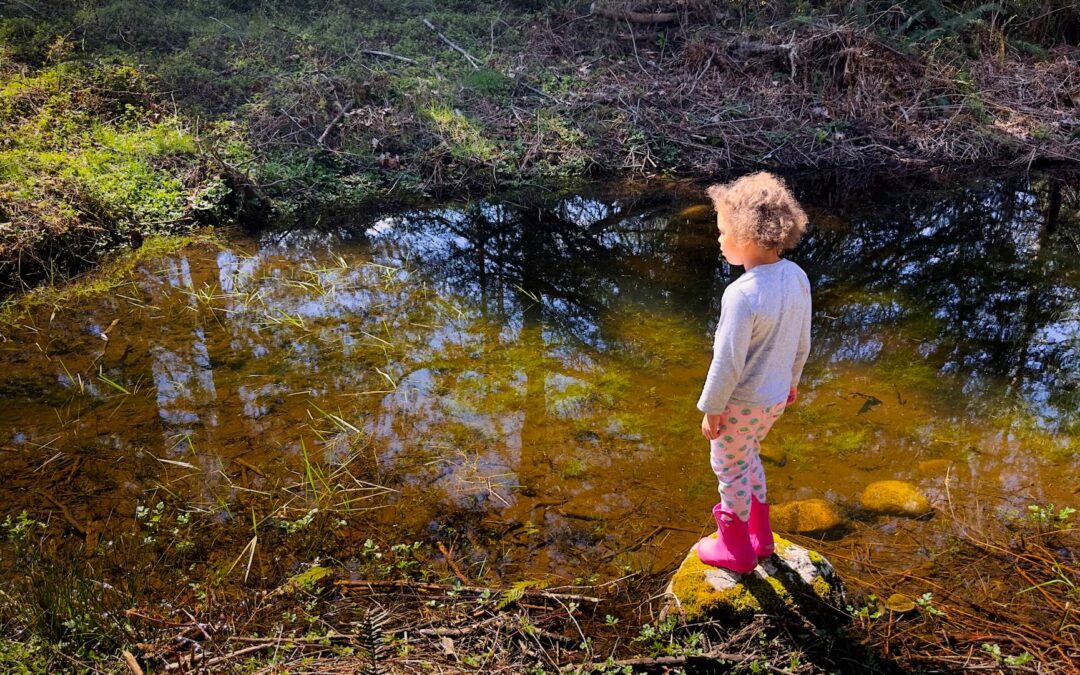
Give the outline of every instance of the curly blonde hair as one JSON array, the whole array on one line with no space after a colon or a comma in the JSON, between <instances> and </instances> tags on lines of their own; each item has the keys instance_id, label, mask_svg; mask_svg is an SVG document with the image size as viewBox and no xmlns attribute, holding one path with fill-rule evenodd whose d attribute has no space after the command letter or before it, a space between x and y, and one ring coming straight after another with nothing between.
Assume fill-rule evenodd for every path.
<instances>
[{"instance_id":1,"label":"curly blonde hair","mask_svg":"<svg viewBox=\"0 0 1080 675\"><path fill-rule=\"evenodd\" d=\"M783 180L768 172L757 172L728 183L712 185L706 191L718 213L723 216L725 224L739 242L751 241L766 249L781 252L795 248L805 232L808 222L807 216Z\"/></svg>"}]
</instances>

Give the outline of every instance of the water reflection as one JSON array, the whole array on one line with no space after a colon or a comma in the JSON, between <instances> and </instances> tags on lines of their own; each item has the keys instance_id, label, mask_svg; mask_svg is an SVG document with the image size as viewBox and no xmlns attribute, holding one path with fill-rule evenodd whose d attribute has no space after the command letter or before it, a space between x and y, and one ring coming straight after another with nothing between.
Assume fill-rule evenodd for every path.
<instances>
[{"instance_id":1,"label":"water reflection","mask_svg":"<svg viewBox=\"0 0 1080 675\"><path fill-rule=\"evenodd\" d=\"M318 489L309 462L356 468L359 480L389 484L409 510L391 517L414 532L458 518L477 525L492 514L505 524L505 565L522 570L597 566L662 522L696 527L715 496L694 409L723 289L738 273L719 262L712 222L685 215L686 199L673 192L644 192L630 196L509 197L373 216L331 229L268 233L257 243L183 252L140 270L130 291L73 307L0 347L11 375L0 388L0 442L13 448L0 461L29 488L54 475L30 471L58 451L79 458L69 500L83 517L124 524L140 492L161 484L208 509L247 509L265 514L308 508ZM944 457L963 464L971 487L991 482L1023 498L1068 499L1077 470L1080 393L1080 198L1075 187L1047 178L986 181L951 190L887 193L814 212L815 230L792 257L807 269L815 290L814 345L799 406L781 420L769 442L781 450L768 472L773 501L814 496L849 504L864 484L882 477L916 479L912 459ZM80 438L109 435L111 457L147 450L155 472L113 464ZM687 541L675 538L657 556L679 557ZM22 491L6 494L6 511L24 508ZM116 318L118 327L103 350L98 334ZM802 191L808 206L822 204L814 192ZM124 504L91 498L111 492Z\"/></svg>"}]
</instances>

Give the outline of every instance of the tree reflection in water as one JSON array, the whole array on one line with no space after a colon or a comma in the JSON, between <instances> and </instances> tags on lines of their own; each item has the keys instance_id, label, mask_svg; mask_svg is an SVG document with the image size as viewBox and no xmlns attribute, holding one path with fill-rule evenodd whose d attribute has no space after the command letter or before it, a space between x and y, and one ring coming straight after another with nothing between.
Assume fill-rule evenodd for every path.
<instances>
[{"instance_id":1,"label":"tree reflection in water","mask_svg":"<svg viewBox=\"0 0 1080 675\"><path fill-rule=\"evenodd\" d=\"M12 373L0 394L0 425L3 441L29 450L3 457L4 469L27 476L61 446L84 462L77 489L99 499L76 506L81 516L106 521L120 502L139 501L141 489L179 470L155 457L196 467L168 483L179 495L207 506L241 503L265 515L310 508L279 488L296 482L310 456L329 468L348 464L370 483L394 483L385 518L413 534L455 524L489 534L507 571L594 568L650 531L659 523L697 528L716 495L694 409L724 288L739 273L720 262L713 225L680 215L691 202L682 192L645 190L631 195L520 195L372 216L333 229L264 234L251 256L230 245L210 254L182 253L140 270L132 289L61 312L48 329L57 358L33 346L43 338L28 333L0 347ZM768 442L787 453L787 465L768 468L773 501L815 495L848 502L872 479L913 478L913 458L944 457L968 466L971 487L987 480L1039 500L1069 497L1080 451L1080 196L1076 186L1046 176L975 182L951 189L888 190L835 205L830 191L806 184L797 191L812 211L812 232L792 257L808 271L815 290L814 346L798 406L781 420ZM67 372L98 372L119 383L154 382L152 396L131 395L116 407L105 386L78 388ZM686 533L637 561L662 565L682 553L694 536ZM123 316L103 356L94 330ZM241 461L260 468L241 486ZM113 412L76 415L71 409Z\"/></svg>"}]
</instances>

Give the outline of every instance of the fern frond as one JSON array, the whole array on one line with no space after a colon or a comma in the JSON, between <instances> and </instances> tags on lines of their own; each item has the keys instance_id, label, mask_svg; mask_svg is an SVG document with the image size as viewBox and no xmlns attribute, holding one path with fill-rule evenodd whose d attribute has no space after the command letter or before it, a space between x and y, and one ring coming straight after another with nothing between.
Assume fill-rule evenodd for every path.
<instances>
[{"instance_id":1,"label":"fern frond","mask_svg":"<svg viewBox=\"0 0 1080 675\"><path fill-rule=\"evenodd\" d=\"M540 580L523 580L513 584L508 590L504 592L503 596L497 604L497 608L501 610L508 606L521 600L527 590L531 588L543 588L546 584Z\"/></svg>"},{"instance_id":2,"label":"fern frond","mask_svg":"<svg viewBox=\"0 0 1080 675\"><path fill-rule=\"evenodd\" d=\"M385 630L385 625L389 617L388 611L382 609L368 608L360 619L352 624L356 627L355 633L364 657L365 663L361 671L362 675L381 675L383 671L379 665L388 657L389 647Z\"/></svg>"}]
</instances>

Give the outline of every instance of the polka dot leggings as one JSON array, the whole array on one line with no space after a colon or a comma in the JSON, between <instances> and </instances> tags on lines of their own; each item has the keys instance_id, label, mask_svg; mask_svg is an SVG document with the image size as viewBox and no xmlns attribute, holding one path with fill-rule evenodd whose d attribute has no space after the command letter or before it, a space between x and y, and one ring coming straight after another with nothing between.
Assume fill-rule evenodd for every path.
<instances>
[{"instance_id":1,"label":"polka dot leggings","mask_svg":"<svg viewBox=\"0 0 1080 675\"><path fill-rule=\"evenodd\" d=\"M760 443L767 435L773 424L785 410L785 400L775 404L765 406L732 402L724 409L718 438L711 441L710 464L718 479L720 498L723 508L745 521L749 518L751 495L756 496L760 502L766 502L765 476L759 455Z\"/></svg>"}]
</instances>

